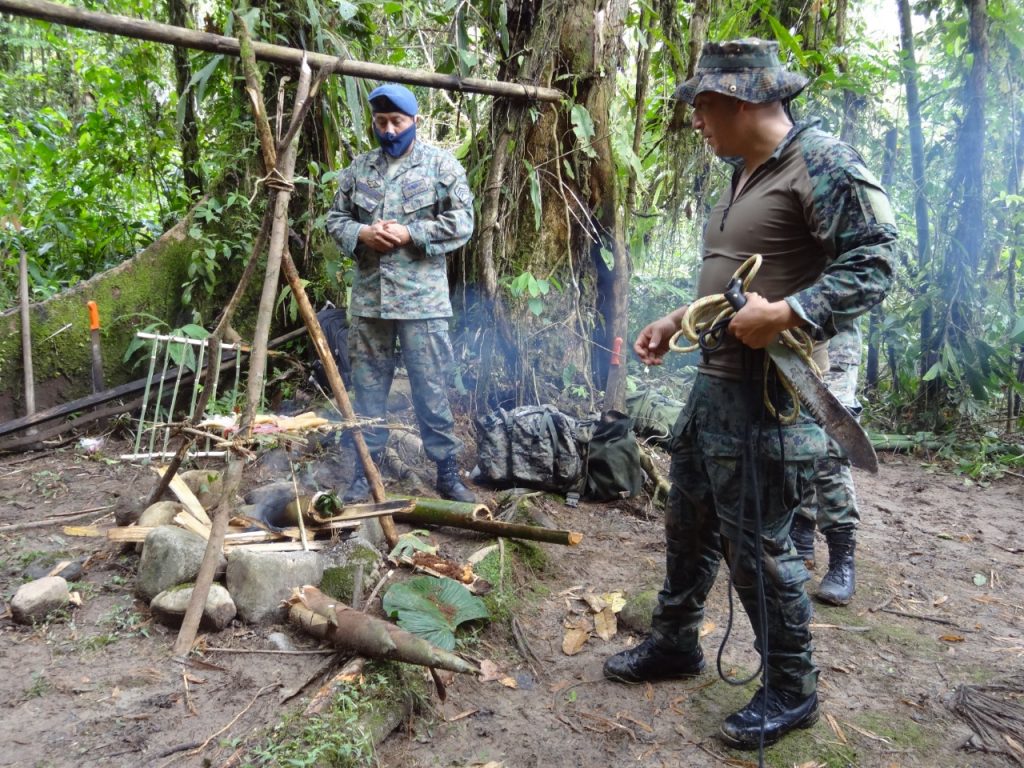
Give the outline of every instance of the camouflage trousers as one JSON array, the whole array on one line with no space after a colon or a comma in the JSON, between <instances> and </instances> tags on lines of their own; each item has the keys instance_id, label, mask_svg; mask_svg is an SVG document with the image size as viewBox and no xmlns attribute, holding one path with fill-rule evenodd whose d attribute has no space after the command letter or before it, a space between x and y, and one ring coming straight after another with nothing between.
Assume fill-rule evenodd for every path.
<instances>
[{"instance_id":1,"label":"camouflage trousers","mask_svg":"<svg viewBox=\"0 0 1024 768\"><path fill-rule=\"evenodd\" d=\"M812 481L806 485L798 514L815 523L823 533L838 525L859 525L860 518L856 498L850 462L842 448L833 440L829 439L827 454L815 460ZM824 376L825 383L840 402L855 414L859 414L861 407L856 397L858 366L834 365Z\"/></svg>"},{"instance_id":2,"label":"camouflage trousers","mask_svg":"<svg viewBox=\"0 0 1024 768\"><path fill-rule=\"evenodd\" d=\"M666 576L653 617L652 634L659 645L685 653L697 649L705 605L723 556L730 567L733 583L754 629L756 650L766 658L768 686L805 695L815 690L818 672L812 661L811 606L803 585L810 577L788 534L814 458L825 453L824 432L806 416L788 427L762 420L761 382L751 384L719 379L700 374L673 430L671 487L666 514ZM764 596L766 632L762 628L760 589ZM788 411L784 394L774 401ZM758 549L762 557L760 585L757 564Z\"/></svg>"},{"instance_id":3,"label":"camouflage trousers","mask_svg":"<svg viewBox=\"0 0 1024 768\"><path fill-rule=\"evenodd\" d=\"M388 396L393 382L397 359L397 345L400 345L402 358L409 376L412 399L425 454L436 462L458 453L463 444L454 434L454 423L447 393L447 386L453 366L453 354L448 332L448 321L444 318L420 320L389 320L374 318L352 317L348 336L349 352L357 413L363 417L385 419ZM364 428L366 444L371 453L379 454L384 448L388 438L388 430L384 428Z\"/></svg>"}]
</instances>

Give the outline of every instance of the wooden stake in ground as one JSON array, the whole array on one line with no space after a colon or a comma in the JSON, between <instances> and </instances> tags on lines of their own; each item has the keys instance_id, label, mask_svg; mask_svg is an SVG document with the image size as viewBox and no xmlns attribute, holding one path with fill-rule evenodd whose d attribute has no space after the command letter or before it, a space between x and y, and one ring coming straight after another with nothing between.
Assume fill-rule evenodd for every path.
<instances>
[{"instance_id":1,"label":"wooden stake in ground","mask_svg":"<svg viewBox=\"0 0 1024 768\"><path fill-rule=\"evenodd\" d=\"M31 339L29 303L29 289L27 265L27 257L24 249L19 248L19 293L20 303L21 337L23 356L25 403L25 416L29 417L35 414L34 380Z\"/></svg>"},{"instance_id":2,"label":"wooden stake in ground","mask_svg":"<svg viewBox=\"0 0 1024 768\"><path fill-rule=\"evenodd\" d=\"M244 433L251 428L263 385L270 320L276 295L280 261L287 235L288 223L288 210L295 160L294 141L282 152L280 169L272 166L268 168L268 177L275 176L273 207L274 212L264 285L250 360L249 395L245 411L240 422L240 432ZM229 451L227 468L224 474L223 495L214 513L213 523L204 556L184 618L172 651L175 656L184 656L189 652L197 634L199 624L223 545L235 492L240 484L243 462ZM295 100L296 110L308 99L310 82L309 70L307 66L299 80ZM247 82L255 78L255 60L251 55L243 57L243 67L246 71ZM248 40L248 31L241 18L236 16L243 48ZM266 121L265 112L261 118Z\"/></svg>"}]
</instances>

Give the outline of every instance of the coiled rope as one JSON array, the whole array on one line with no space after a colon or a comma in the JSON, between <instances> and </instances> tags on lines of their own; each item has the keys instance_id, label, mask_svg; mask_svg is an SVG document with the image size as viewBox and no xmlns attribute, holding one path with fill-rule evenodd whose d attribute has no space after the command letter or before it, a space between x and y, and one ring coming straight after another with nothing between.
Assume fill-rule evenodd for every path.
<instances>
[{"instance_id":1,"label":"coiled rope","mask_svg":"<svg viewBox=\"0 0 1024 768\"><path fill-rule=\"evenodd\" d=\"M691 352L700 349L711 353L721 346L723 336L729 323L736 312L723 293L710 295L696 300L688 306L680 321L680 330L674 333L669 342L670 350L678 352ZM795 389L783 374L780 378L793 403L790 413L779 414L771 401L767 389L767 372L771 360L770 355L764 354L763 398L767 411L782 424L792 424L800 415L800 399ZM820 379L823 373L812 358L813 342L807 333L801 329L784 330L780 335L780 342L795 351ZM733 274L732 278L741 280L742 292L746 293L763 260L761 254L753 254ZM691 343L682 347L677 342L681 335Z\"/></svg>"}]
</instances>

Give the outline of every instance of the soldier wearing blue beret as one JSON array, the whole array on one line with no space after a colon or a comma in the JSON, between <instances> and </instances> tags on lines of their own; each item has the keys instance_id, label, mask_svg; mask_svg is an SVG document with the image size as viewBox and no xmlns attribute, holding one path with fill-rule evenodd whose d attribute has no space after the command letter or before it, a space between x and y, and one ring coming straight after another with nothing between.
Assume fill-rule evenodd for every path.
<instances>
[{"instance_id":1,"label":"soldier wearing blue beret","mask_svg":"<svg viewBox=\"0 0 1024 768\"><path fill-rule=\"evenodd\" d=\"M381 147L358 156L339 176L339 188L327 218L327 229L355 265L350 307L349 351L357 412L362 416L383 419L397 361L398 344L410 380L411 394L425 453L437 464L436 490L443 498L473 502L476 496L461 482L456 461L462 444L456 436L447 390L454 360L447 326L451 314L446 254L467 244L474 228L473 199L462 165L449 153L417 139L418 105L414 94L402 85L384 84L369 93L374 132ZM379 462L389 434L383 427L364 430L367 446L375 461ZM343 500L350 503L367 497L370 489L360 466Z\"/></svg>"}]
</instances>

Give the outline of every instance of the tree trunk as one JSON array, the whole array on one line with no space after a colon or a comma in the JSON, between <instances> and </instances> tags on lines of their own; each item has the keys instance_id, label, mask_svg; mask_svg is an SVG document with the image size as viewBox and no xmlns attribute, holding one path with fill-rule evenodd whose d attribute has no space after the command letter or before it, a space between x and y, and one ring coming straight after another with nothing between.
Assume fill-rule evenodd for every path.
<instances>
[{"instance_id":1,"label":"tree trunk","mask_svg":"<svg viewBox=\"0 0 1024 768\"><path fill-rule=\"evenodd\" d=\"M879 352L882 344L881 329L885 314L881 303L872 308L869 319L868 348L866 366L866 390L871 391L877 388L879 373ZM898 137L898 128L892 127L886 131L881 179L882 186L886 189L890 189L895 175L896 156Z\"/></svg>"},{"instance_id":2,"label":"tree trunk","mask_svg":"<svg viewBox=\"0 0 1024 768\"><path fill-rule=\"evenodd\" d=\"M898 0L901 37L902 69L907 98L907 107L914 192L914 204L917 239L919 293L927 293L931 280L930 232L925 184L924 140L921 124L921 113L918 86L918 74L913 37L911 10L909 0ZM930 304L926 302L921 316L920 337L920 373L922 377L935 363L935 347L932 339L933 315Z\"/></svg>"},{"instance_id":3,"label":"tree trunk","mask_svg":"<svg viewBox=\"0 0 1024 768\"><path fill-rule=\"evenodd\" d=\"M494 303L481 308L480 327L484 328L503 317L502 307L507 305L509 350L504 359L494 357L493 374L477 379L491 403L554 402L566 386L582 384L592 389L590 337L597 316L595 255L602 246L611 254L624 286L628 279L622 233L622 215L610 138L610 113L626 9L625 0L615 0L595 13L592 5L578 0L539 0L508 6L511 57L502 63L498 77L536 83L568 82L575 104L530 110L502 99L492 104L491 128L496 150L484 192L479 265L485 279L484 295L497 288L497 276L524 277L508 295L494 296ZM481 374L489 371L485 348L481 353Z\"/></svg>"},{"instance_id":4,"label":"tree trunk","mask_svg":"<svg viewBox=\"0 0 1024 768\"><path fill-rule=\"evenodd\" d=\"M198 199L204 193L204 182L201 174L200 155L198 141L198 125L196 119L196 99L194 90L188 87L193 76L187 48L175 46L172 50L173 62L176 78L176 85L182 116L179 140L182 156L182 168L185 185L192 200ZM169 23L174 26L190 29L188 6L186 0L168 0Z\"/></svg>"},{"instance_id":5,"label":"tree trunk","mask_svg":"<svg viewBox=\"0 0 1024 768\"><path fill-rule=\"evenodd\" d=\"M974 287L985 240L984 164L986 92L988 71L987 0L967 0L969 16L968 49L973 58L964 93L965 109L956 144L954 172L950 182L950 203L947 210L953 213L957 224L946 248L943 269L944 320L937 338L951 343L954 349L960 350L969 343L975 322Z\"/></svg>"}]
</instances>

